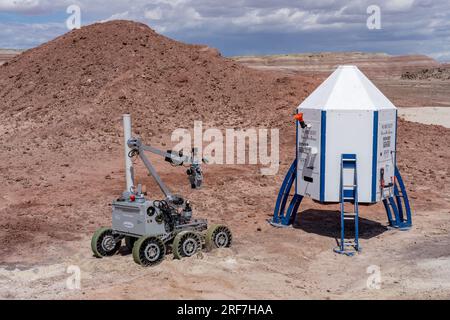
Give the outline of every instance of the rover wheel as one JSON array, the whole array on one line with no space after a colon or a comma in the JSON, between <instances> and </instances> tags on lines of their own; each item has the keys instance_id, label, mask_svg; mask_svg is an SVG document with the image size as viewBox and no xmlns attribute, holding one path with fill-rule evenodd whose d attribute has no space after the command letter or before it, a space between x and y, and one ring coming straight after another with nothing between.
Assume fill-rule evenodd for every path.
<instances>
[{"instance_id":1,"label":"rover wheel","mask_svg":"<svg viewBox=\"0 0 450 320\"><path fill-rule=\"evenodd\" d=\"M125 244L127 249L131 252L133 249L134 244L137 240L137 238L128 236L125 236Z\"/></svg>"},{"instance_id":2,"label":"rover wheel","mask_svg":"<svg viewBox=\"0 0 450 320\"><path fill-rule=\"evenodd\" d=\"M230 247L232 242L232 235L230 230L227 226L223 225L211 225L207 230L205 237L206 246L209 251L215 248L219 248Z\"/></svg>"},{"instance_id":3,"label":"rover wheel","mask_svg":"<svg viewBox=\"0 0 450 320\"><path fill-rule=\"evenodd\" d=\"M110 256L114 255L119 249L121 245L121 242L119 238L113 235L112 229L106 227L102 227L95 232L92 238L91 243L91 248L95 256L101 258L101 257Z\"/></svg>"},{"instance_id":4,"label":"rover wheel","mask_svg":"<svg viewBox=\"0 0 450 320\"><path fill-rule=\"evenodd\" d=\"M202 246L201 238L199 234L195 232L189 231L183 231L178 233L175 238L173 242L172 248L175 259L180 259L183 257L189 257L193 255L200 250L201 250Z\"/></svg>"},{"instance_id":5,"label":"rover wheel","mask_svg":"<svg viewBox=\"0 0 450 320\"><path fill-rule=\"evenodd\" d=\"M139 264L143 266L153 266L159 264L163 259L165 255L166 251L165 244L160 238L152 236L142 236L135 242L132 250L133 256L134 261Z\"/></svg>"}]
</instances>

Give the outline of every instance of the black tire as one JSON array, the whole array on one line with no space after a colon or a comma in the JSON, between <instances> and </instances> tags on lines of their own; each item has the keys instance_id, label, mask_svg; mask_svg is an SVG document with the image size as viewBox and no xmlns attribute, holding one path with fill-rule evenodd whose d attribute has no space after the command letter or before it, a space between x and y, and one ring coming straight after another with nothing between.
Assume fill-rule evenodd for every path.
<instances>
[{"instance_id":1,"label":"black tire","mask_svg":"<svg viewBox=\"0 0 450 320\"><path fill-rule=\"evenodd\" d=\"M232 243L232 234L230 230L227 226L223 225L211 225L207 230L205 237L205 242L207 250L211 250L217 248L223 248L230 247Z\"/></svg>"},{"instance_id":2,"label":"black tire","mask_svg":"<svg viewBox=\"0 0 450 320\"><path fill-rule=\"evenodd\" d=\"M166 248L164 242L160 238L152 236L142 236L135 242L132 250L133 258L136 263L146 267L150 266L154 266L160 263L164 258L166 252Z\"/></svg>"},{"instance_id":3,"label":"black tire","mask_svg":"<svg viewBox=\"0 0 450 320\"><path fill-rule=\"evenodd\" d=\"M99 258L114 255L119 249L121 245L121 239L114 235L112 229L106 227L102 227L97 230L94 234L91 240L91 248L95 256Z\"/></svg>"},{"instance_id":4,"label":"black tire","mask_svg":"<svg viewBox=\"0 0 450 320\"><path fill-rule=\"evenodd\" d=\"M128 251L132 252L134 244L137 240L137 238L128 236L125 236L125 245Z\"/></svg>"},{"instance_id":5,"label":"black tire","mask_svg":"<svg viewBox=\"0 0 450 320\"><path fill-rule=\"evenodd\" d=\"M201 237L198 233L190 231L183 231L178 233L175 238L173 242L172 249L175 259L180 259L184 257L188 257L192 256L197 252L201 250L202 246Z\"/></svg>"}]
</instances>

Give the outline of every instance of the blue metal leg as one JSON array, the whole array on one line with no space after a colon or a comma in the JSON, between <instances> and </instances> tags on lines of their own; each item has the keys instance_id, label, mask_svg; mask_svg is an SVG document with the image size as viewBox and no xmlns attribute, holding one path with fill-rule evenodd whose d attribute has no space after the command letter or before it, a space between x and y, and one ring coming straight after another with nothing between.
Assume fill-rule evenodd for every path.
<instances>
[{"instance_id":1,"label":"blue metal leg","mask_svg":"<svg viewBox=\"0 0 450 320\"><path fill-rule=\"evenodd\" d=\"M400 221L403 222L404 222L404 218L403 207L401 196L398 189L397 184L394 184L394 193L397 206L399 214Z\"/></svg>"},{"instance_id":2,"label":"blue metal leg","mask_svg":"<svg viewBox=\"0 0 450 320\"><path fill-rule=\"evenodd\" d=\"M274 223L281 223L280 219L284 214L286 204L289 194L289 192L295 179L296 171L296 160L294 160L289 169L284 179L277 198L276 204L272 221Z\"/></svg>"},{"instance_id":3,"label":"blue metal leg","mask_svg":"<svg viewBox=\"0 0 450 320\"><path fill-rule=\"evenodd\" d=\"M390 210L388 201L385 199L383 199L383 204L385 208L387 214L388 220L389 225L393 227L394 227L394 222L392 218L392 215Z\"/></svg>"},{"instance_id":4,"label":"blue metal leg","mask_svg":"<svg viewBox=\"0 0 450 320\"><path fill-rule=\"evenodd\" d=\"M303 196L296 194L295 194L291 201L285 216L281 219L281 223L287 225L294 224L296 218L297 212L302 200L303 200Z\"/></svg>"},{"instance_id":5,"label":"blue metal leg","mask_svg":"<svg viewBox=\"0 0 450 320\"><path fill-rule=\"evenodd\" d=\"M272 220L268 222L275 226L287 226L293 223L295 219L298 208L303 198L303 196L295 194L293 198L292 198L286 211L286 207L287 201L289 197L289 193L296 178L297 163L295 159L289 169L284 179L278 195L276 204Z\"/></svg>"},{"instance_id":6,"label":"blue metal leg","mask_svg":"<svg viewBox=\"0 0 450 320\"><path fill-rule=\"evenodd\" d=\"M386 210L390 226L403 230L407 230L411 227L412 223L411 210L405 186L404 185L403 180L397 167L395 169L396 184L395 182L394 187L394 196L383 200L383 203ZM391 207L394 214L395 218L396 219L392 219ZM405 212L406 214L406 221L405 218Z\"/></svg>"},{"instance_id":7,"label":"blue metal leg","mask_svg":"<svg viewBox=\"0 0 450 320\"><path fill-rule=\"evenodd\" d=\"M407 228L412 226L412 217L410 205L409 200L405 186L402 178L400 173L397 166L396 166L395 171L395 176L401 191L403 202L405 207L406 217L406 222L403 223L403 226Z\"/></svg>"},{"instance_id":8,"label":"blue metal leg","mask_svg":"<svg viewBox=\"0 0 450 320\"><path fill-rule=\"evenodd\" d=\"M355 215L355 250L358 251L360 250L359 241L359 212ZM356 209L356 210L360 211L358 210L360 209Z\"/></svg>"},{"instance_id":9,"label":"blue metal leg","mask_svg":"<svg viewBox=\"0 0 450 320\"><path fill-rule=\"evenodd\" d=\"M280 223L285 214L286 209L286 205L289 198L289 194L293 183L294 183L296 176L295 171L295 167L292 173L289 173L289 178L287 183L286 186L284 194L279 211L278 215L278 219Z\"/></svg>"},{"instance_id":10,"label":"blue metal leg","mask_svg":"<svg viewBox=\"0 0 450 320\"><path fill-rule=\"evenodd\" d=\"M393 197L389 197L388 199L390 206L391 206L394 213L395 219L395 227L400 227L401 222L400 220L399 213L396 202L395 201Z\"/></svg>"}]
</instances>

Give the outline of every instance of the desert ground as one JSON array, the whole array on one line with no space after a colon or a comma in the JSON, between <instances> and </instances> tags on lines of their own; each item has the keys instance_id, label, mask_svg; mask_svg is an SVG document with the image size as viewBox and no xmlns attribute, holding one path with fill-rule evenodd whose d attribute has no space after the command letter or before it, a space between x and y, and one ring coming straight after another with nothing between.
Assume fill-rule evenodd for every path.
<instances>
[{"instance_id":1,"label":"desert ground","mask_svg":"<svg viewBox=\"0 0 450 320\"><path fill-rule=\"evenodd\" d=\"M442 115L449 116L445 108L450 106L449 79L410 79L402 75L440 67L439 63L427 57L415 56L399 58L376 54L354 60L359 54L324 54L322 58L329 62L329 69L317 69L313 65L326 65L314 55L292 62L295 68L286 68L276 64L266 68L234 58L224 58L216 50L204 46L184 44L159 35L145 25L120 20L81 28L10 59L0 67L0 132L1 136L0 169L1 188L0 223L0 299L236 299L392 299L445 299L450 297L450 130ZM294 156L295 142L294 109L332 70L335 64L359 63L362 58L365 64L361 68L399 108L398 164L406 183L413 209L413 227L408 231L389 229L383 205L361 206L360 225L362 251L353 258L333 253L339 233L338 205L321 205L307 199L301 205L294 227L279 229L268 225L283 176ZM125 186L121 118L126 111L132 114L134 133L156 147L171 149L170 133L176 128L192 128L194 120L203 120L204 127L229 128L280 128L280 171L274 176L260 175L260 165L205 165L205 183L201 190L191 190L183 170L174 168L158 158L152 159L162 177L172 189L191 200L197 217L206 217L212 223L227 223L233 231L234 240L232 248L199 253L191 258L176 260L169 256L156 267L144 268L136 264L124 247L114 257L99 259L93 257L90 247L91 234L100 226L109 226L111 217L111 201L121 194ZM163 197L140 163L136 163L137 181L145 184L152 198ZM74 266L81 271L81 286L77 289L67 285L73 275ZM380 271L380 287L369 286L375 269Z\"/></svg>"},{"instance_id":2,"label":"desert ground","mask_svg":"<svg viewBox=\"0 0 450 320\"><path fill-rule=\"evenodd\" d=\"M426 124L431 125L439 125L450 129L450 108L446 107L412 107L410 108L403 108L399 109L399 116L404 119L413 122L417 122Z\"/></svg>"}]
</instances>

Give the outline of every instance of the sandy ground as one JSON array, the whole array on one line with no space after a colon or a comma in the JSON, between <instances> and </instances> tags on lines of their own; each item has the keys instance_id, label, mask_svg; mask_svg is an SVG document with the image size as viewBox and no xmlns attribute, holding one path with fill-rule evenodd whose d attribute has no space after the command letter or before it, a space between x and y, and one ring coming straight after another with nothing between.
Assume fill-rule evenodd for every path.
<instances>
[{"instance_id":1,"label":"sandy ground","mask_svg":"<svg viewBox=\"0 0 450 320\"><path fill-rule=\"evenodd\" d=\"M197 191L190 190L182 173L178 175L162 161L156 160L155 164L168 184L192 201L198 217L206 217L212 222L226 222L233 230L235 242L232 248L201 253L191 258L175 261L170 255L159 265L153 268L142 268L134 263L131 256L124 248L114 257L99 259L93 257L90 248L90 236L98 226L110 224L110 200L122 191L124 182L120 149L113 149L108 157L88 163L74 163L70 168L79 178L72 181L71 192L65 192L63 197L57 196L59 185L49 186L40 201L30 193L22 195L19 202L16 196L18 191L13 188L2 195L7 203L15 203L16 214L20 215L23 207L38 212L43 205L42 201L50 201L53 192L55 205L51 213L60 215L60 225L52 218L46 230L42 225L33 235L34 239L16 244L15 250L4 256L0 268L0 297L8 299L30 298L35 299L219 299L255 299L262 298L297 299L387 299L394 298L417 299L450 299L450 206L450 198L447 186L442 187L440 196L425 183L408 183L413 211L413 228L408 231L392 230L386 227L386 217L381 204L361 208L361 253L354 257L341 256L333 252L339 232L339 214L337 205L322 206L306 199L300 209L300 217L295 226L285 229L273 228L265 222L271 215L277 190L290 157L285 149L279 176L262 177L255 166L208 166L205 170L205 187ZM149 178L142 177L143 166L136 166L139 180L148 185L151 196L158 197L158 192ZM79 268L81 280L79 289L73 287L74 268ZM282 145L291 145L295 135L291 135ZM73 220L74 215L88 216L83 221ZM82 201L93 193L98 200ZM402 148L401 157L409 150ZM411 160L406 166L415 165ZM417 154L414 148L410 152Z\"/></svg>"},{"instance_id":2,"label":"sandy ground","mask_svg":"<svg viewBox=\"0 0 450 320\"><path fill-rule=\"evenodd\" d=\"M1 298L14 298L53 299L59 298L80 299L157 299L161 298L182 299L240 299L276 298L280 299L313 298L327 299L432 298L450 298L450 282L445 280L450 278L450 250L448 209L429 212L416 211L414 217L415 228L407 232L385 229L383 215L378 215L379 223L367 214L362 214L363 218L371 218L361 224L363 230L362 253L352 258L334 254L331 249L334 245L338 221L336 212L329 213L303 212L303 223L296 228L278 229L262 225L262 231L238 235L232 248L203 253L189 259L173 260L169 257L157 267L146 269L136 265L127 251L108 259L97 259L92 256L89 246L90 237L84 236L79 241L68 243L64 246L42 248L42 252L49 250L64 251L54 263L45 262L19 265L3 265L0 271ZM81 270L81 289L72 289L66 282L70 283L74 265ZM373 270L380 270L379 287L372 285ZM332 226L321 228L321 220L329 221ZM328 215L325 219L318 219L317 214Z\"/></svg>"},{"instance_id":3,"label":"sandy ground","mask_svg":"<svg viewBox=\"0 0 450 320\"><path fill-rule=\"evenodd\" d=\"M400 117L408 121L417 122L425 124L429 124L440 125L445 127L450 128L450 107L417 107L415 108L399 108L398 113Z\"/></svg>"}]
</instances>

